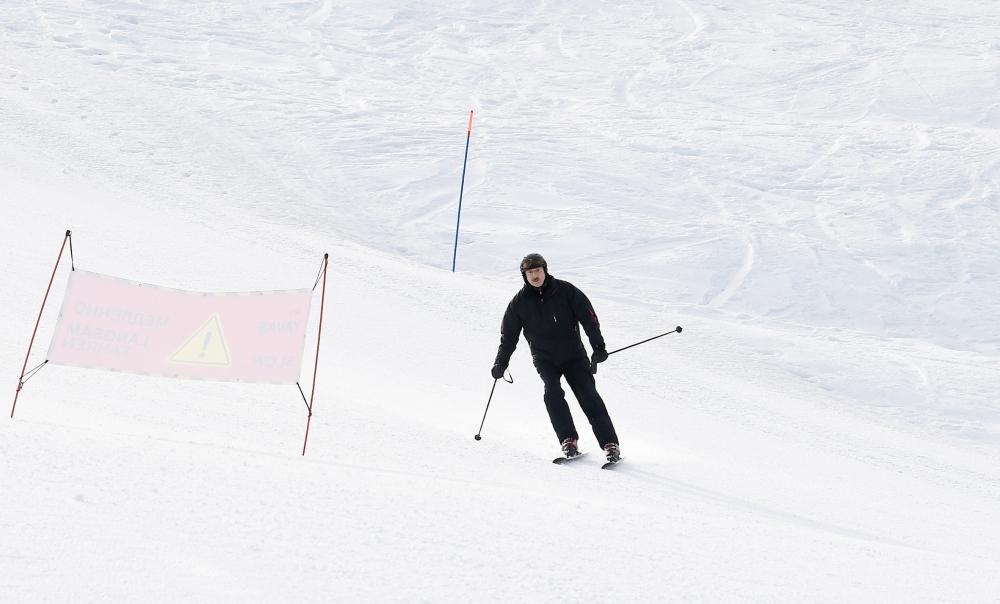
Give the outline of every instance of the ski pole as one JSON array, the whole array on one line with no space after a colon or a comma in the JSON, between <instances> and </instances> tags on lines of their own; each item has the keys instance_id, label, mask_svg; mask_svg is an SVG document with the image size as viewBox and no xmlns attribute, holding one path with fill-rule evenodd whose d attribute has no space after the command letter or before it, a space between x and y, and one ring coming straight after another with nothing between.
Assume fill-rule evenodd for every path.
<instances>
[{"instance_id":1,"label":"ski pole","mask_svg":"<svg viewBox=\"0 0 1000 604\"><path fill-rule=\"evenodd\" d=\"M478 432L474 435L474 439L478 441L481 440L481 433L493 394L497 383L500 379L495 379L489 397L480 427ZM504 381L510 383L514 383L511 375L508 371L507 374L511 378L508 380L505 376Z\"/></svg>"},{"instance_id":2,"label":"ski pole","mask_svg":"<svg viewBox=\"0 0 1000 604\"><path fill-rule=\"evenodd\" d=\"M673 333L681 333L683 330L681 326L676 326L674 330L652 337L608 353L609 358L613 354L639 345ZM592 363L592 374L597 374L597 363Z\"/></svg>"}]
</instances>

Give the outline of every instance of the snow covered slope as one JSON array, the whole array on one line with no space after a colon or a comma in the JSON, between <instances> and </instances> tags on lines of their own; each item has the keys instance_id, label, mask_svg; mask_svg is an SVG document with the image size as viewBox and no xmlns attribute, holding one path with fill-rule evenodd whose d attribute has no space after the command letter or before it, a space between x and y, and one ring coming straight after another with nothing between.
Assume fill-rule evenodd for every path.
<instances>
[{"instance_id":1,"label":"snow covered slope","mask_svg":"<svg viewBox=\"0 0 1000 604\"><path fill-rule=\"evenodd\" d=\"M324 251L332 254L327 316L309 453L299 457L306 410L294 388L176 381L48 366L24 387L14 419L0 421L0 599L15 601L563 601L597 596L612 601L994 601L1000 592L1000 326L1000 163L999 12L988 0L889 6L850 2L540 2L395 5L382 2L37 1L5 3L0 15L0 224L3 275L0 361L14 386L63 231L74 231L74 261L81 268L178 288L214 291L310 286ZM545 253L553 273L578 285L594 300L611 349L684 325L685 331L612 357L597 376L629 461L613 472L599 471L596 459L561 468L547 463L557 450L524 342L510 367L516 383L497 386L480 443L472 439L485 407L502 309L521 282L515 264L529 250ZM449 272L468 109L475 109L457 273ZM29 367L42 361L67 273L62 268ZM597 448L577 412L585 449Z\"/></svg>"}]
</instances>

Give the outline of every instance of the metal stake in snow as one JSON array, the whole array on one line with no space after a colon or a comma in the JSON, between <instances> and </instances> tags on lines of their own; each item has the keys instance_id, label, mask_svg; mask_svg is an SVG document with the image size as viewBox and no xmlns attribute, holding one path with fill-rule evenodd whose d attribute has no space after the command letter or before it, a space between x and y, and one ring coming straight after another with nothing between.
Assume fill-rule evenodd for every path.
<instances>
[{"instance_id":1,"label":"metal stake in snow","mask_svg":"<svg viewBox=\"0 0 1000 604\"><path fill-rule=\"evenodd\" d=\"M454 244L453 255L452 272L455 272L457 255L457 248L463 195L464 191L464 183L466 172L467 161L473 117L474 112L470 109L470 113L467 131L467 140L465 150L465 156L463 162L463 169L460 190L460 196L458 210L458 215L456 225L456 232Z\"/></svg>"},{"instance_id":2,"label":"metal stake in snow","mask_svg":"<svg viewBox=\"0 0 1000 604\"><path fill-rule=\"evenodd\" d=\"M40 365L27 372L27 366L33 345L36 338L41 319L47 302L57 270L67 243L68 242L70 247L71 265L71 269L75 270L72 257L73 253L71 231L66 230L63 242L60 248L58 256L49 281L29 344L27 353L19 380L9 418L13 419L16 406L20 392L24 385L25 380L29 378L43 366L48 363L47 359Z\"/></svg>"}]
</instances>

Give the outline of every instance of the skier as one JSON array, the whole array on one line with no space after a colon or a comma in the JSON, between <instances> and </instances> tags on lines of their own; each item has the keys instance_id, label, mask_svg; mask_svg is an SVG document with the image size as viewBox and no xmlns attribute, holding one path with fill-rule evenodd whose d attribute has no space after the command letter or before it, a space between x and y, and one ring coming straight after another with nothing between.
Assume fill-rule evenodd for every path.
<instances>
[{"instance_id":1,"label":"skier","mask_svg":"<svg viewBox=\"0 0 1000 604\"><path fill-rule=\"evenodd\" d=\"M557 279L548 273L546 260L539 254L531 252L521 261L520 269L525 285L511 300L503 317L500 344L491 375L497 380L503 376L523 330L531 352L534 365L544 384L544 402L565 457L572 458L580 454L577 443L579 437L560 380L565 378L592 427L594 434L610 462L618 462L620 458L618 438L604 402L596 388L592 365L606 360L608 356L597 317L586 295L569 282ZM589 363L579 330L581 324L594 350Z\"/></svg>"}]
</instances>

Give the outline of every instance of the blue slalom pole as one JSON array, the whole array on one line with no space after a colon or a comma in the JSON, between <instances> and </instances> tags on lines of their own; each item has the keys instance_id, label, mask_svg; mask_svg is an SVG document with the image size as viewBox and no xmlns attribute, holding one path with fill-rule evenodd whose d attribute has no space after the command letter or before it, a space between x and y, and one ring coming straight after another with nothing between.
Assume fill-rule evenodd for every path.
<instances>
[{"instance_id":1,"label":"blue slalom pole","mask_svg":"<svg viewBox=\"0 0 1000 604\"><path fill-rule=\"evenodd\" d=\"M465 179L469 146L471 136L471 132L473 117L473 112L471 109L467 131L467 140L465 150L465 156L463 162L463 168L460 191L460 196L458 210L458 215L456 225L456 230L453 253L452 272L455 272L457 255L457 246L458 242L462 203L464 191L464 183Z\"/></svg>"}]
</instances>

